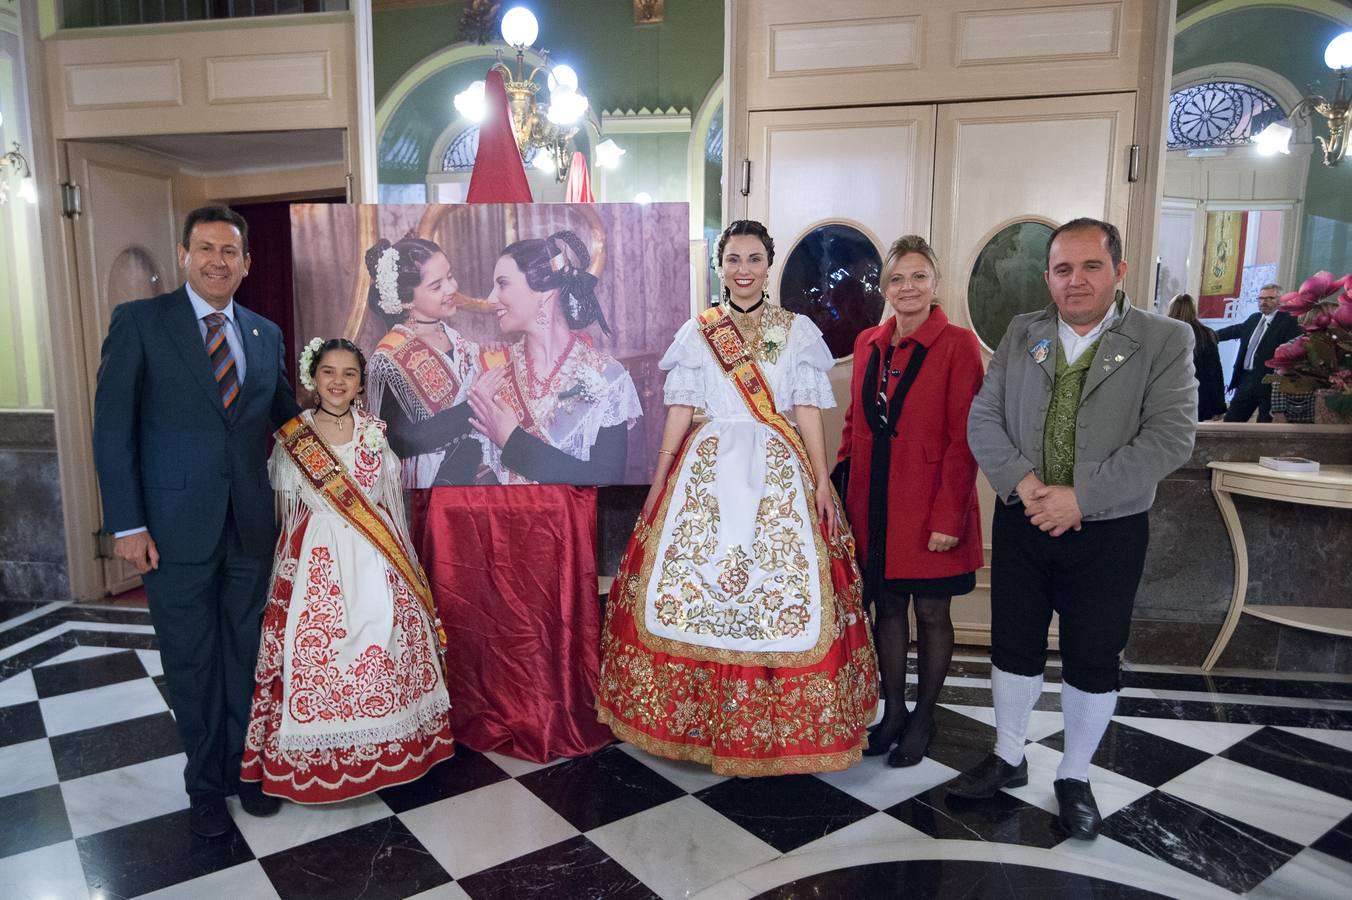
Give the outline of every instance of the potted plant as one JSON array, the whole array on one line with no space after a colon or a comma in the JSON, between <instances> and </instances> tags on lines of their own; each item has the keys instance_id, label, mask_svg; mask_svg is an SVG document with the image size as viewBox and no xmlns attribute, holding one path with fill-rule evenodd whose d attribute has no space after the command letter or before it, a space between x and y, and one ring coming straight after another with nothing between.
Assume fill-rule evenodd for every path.
<instances>
[{"instance_id":1,"label":"potted plant","mask_svg":"<svg viewBox=\"0 0 1352 900\"><path fill-rule=\"evenodd\" d=\"M1288 394L1315 393L1315 422L1322 423L1352 422L1352 273L1335 280L1329 272L1318 272L1304 282L1298 290L1284 295L1280 301L1280 309L1300 319L1303 335L1278 347L1273 358L1266 363L1275 373L1264 377L1264 382L1276 384L1281 392Z\"/></svg>"}]
</instances>

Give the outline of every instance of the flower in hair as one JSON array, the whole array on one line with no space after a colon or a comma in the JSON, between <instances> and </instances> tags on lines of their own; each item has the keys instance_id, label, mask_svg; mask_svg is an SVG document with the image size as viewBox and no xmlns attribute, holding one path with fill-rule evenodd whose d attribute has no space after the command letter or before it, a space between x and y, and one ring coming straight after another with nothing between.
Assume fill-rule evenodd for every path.
<instances>
[{"instance_id":1,"label":"flower in hair","mask_svg":"<svg viewBox=\"0 0 1352 900\"><path fill-rule=\"evenodd\" d=\"M397 285L399 252L392 246L383 250L376 264L375 283L378 293L380 310L387 314L399 314L404 310L399 298Z\"/></svg>"},{"instance_id":2,"label":"flower in hair","mask_svg":"<svg viewBox=\"0 0 1352 900\"><path fill-rule=\"evenodd\" d=\"M313 337L303 349L299 359L299 381L306 390L313 391L315 387L311 371L315 355L320 351L325 342L321 337Z\"/></svg>"}]
</instances>

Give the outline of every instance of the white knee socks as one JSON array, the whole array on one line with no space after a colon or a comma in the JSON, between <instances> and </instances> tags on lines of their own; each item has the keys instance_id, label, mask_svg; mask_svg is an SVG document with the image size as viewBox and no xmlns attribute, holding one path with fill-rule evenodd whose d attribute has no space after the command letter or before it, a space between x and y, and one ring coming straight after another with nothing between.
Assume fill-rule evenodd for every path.
<instances>
[{"instance_id":1,"label":"white knee socks","mask_svg":"<svg viewBox=\"0 0 1352 900\"><path fill-rule=\"evenodd\" d=\"M1023 761L1025 740L1030 715L1042 692L1043 676L1024 676L1008 673L992 665L992 690L997 732L994 752L1008 764L1016 766Z\"/></svg>"},{"instance_id":2,"label":"white knee socks","mask_svg":"<svg viewBox=\"0 0 1352 900\"><path fill-rule=\"evenodd\" d=\"M1069 684L1062 684L1061 700L1064 722L1064 751L1056 776L1058 780L1067 778L1088 781L1089 765L1115 710L1118 692L1090 693L1078 689Z\"/></svg>"}]
</instances>

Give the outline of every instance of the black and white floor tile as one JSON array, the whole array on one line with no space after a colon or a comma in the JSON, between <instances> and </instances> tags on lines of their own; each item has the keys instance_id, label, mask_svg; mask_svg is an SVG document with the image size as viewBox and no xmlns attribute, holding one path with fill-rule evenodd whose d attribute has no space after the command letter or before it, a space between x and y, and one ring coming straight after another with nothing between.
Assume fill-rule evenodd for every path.
<instances>
[{"instance_id":1,"label":"black and white floor tile","mask_svg":"<svg viewBox=\"0 0 1352 900\"><path fill-rule=\"evenodd\" d=\"M465 750L416 783L347 803L307 809L286 803L275 818L253 819L229 801L236 828L220 839L193 838L181 784L182 758L147 614L135 609L0 602L0 898L222 897L631 898L960 897L1349 897L1352 883L1352 682L1138 670L1128 671L1118 713L1095 759L1091 780L1106 823L1096 842L1067 841L1057 830L1051 782L1064 745L1055 667L1029 724L1029 785L1002 792L993 803L964 804L945 797L943 784L987 753L994 735L988 660L974 655L954 660L930 757L914 768L898 771L870 758L846 772L742 781L715 776L702 767L658 759L618 743L588 757L545 765Z\"/></svg>"}]
</instances>

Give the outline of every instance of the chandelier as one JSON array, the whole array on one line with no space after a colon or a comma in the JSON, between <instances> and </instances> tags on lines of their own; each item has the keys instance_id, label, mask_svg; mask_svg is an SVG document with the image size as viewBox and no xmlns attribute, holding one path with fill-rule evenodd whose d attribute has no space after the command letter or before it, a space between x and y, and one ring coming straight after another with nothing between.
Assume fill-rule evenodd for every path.
<instances>
[{"instance_id":1,"label":"chandelier","mask_svg":"<svg viewBox=\"0 0 1352 900\"><path fill-rule=\"evenodd\" d=\"M1330 100L1318 95L1306 96L1291 110L1286 119L1271 124L1253 138L1260 154L1271 155L1276 153L1289 154L1289 144L1294 131L1294 124L1317 113L1323 118L1329 136L1315 135L1323 153L1323 163L1328 166L1337 165L1347 154L1349 135L1352 130L1352 99L1347 86L1349 73L1352 69L1352 30L1334 38L1325 49L1324 63L1337 74L1337 85L1334 97Z\"/></svg>"},{"instance_id":2,"label":"chandelier","mask_svg":"<svg viewBox=\"0 0 1352 900\"><path fill-rule=\"evenodd\" d=\"M521 158L540 170L554 173L556 182L565 182L571 159L569 144L589 115L589 101L580 89L577 73L568 65L549 63L548 51L539 52L542 62L527 72L525 54L538 37L538 21L526 7L514 7L504 14L501 25L502 38L515 52L515 71L503 60L500 48L493 68L503 76L512 117L514 134ZM468 120L480 123L484 114L484 81L476 81L454 97L455 108ZM595 146L596 164L608 168L616 167L623 150L608 139ZM543 87L548 89L548 104L541 103L539 94Z\"/></svg>"}]
</instances>

